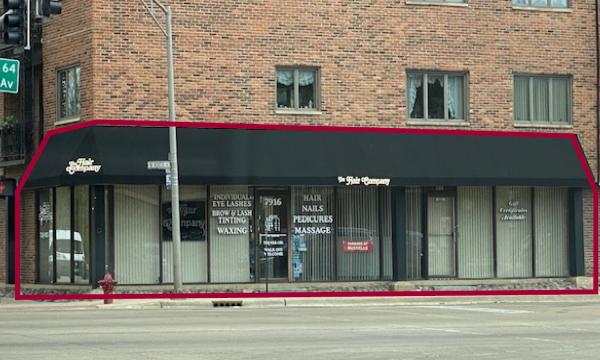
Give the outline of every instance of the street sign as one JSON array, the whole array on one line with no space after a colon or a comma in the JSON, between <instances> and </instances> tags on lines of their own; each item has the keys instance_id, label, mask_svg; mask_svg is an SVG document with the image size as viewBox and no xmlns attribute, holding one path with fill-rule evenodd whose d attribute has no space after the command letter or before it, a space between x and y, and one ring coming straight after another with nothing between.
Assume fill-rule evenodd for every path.
<instances>
[{"instance_id":1,"label":"street sign","mask_svg":"<svg viewBox=\"0 0 600 360\"><path fill-rule=\"evenodd\" d=\"M17 94L19 87L19 73L20 61L11 59L0 58L0 92Z\"/></svg>"},{"instance_id":2,"label":"street sign","mask_svg":"<svg viewBox=\"0 0 600 360\"><path fill-rule=\"evenodd\" d=\"M171 190L172 184L172 177L170 167L169 169L165 169L165 181L166 189Z\"/></svg>"},{"instance_id":3,"label":"street sign","mask_svg":"<svg viewBox=\"0 0 600 360\"><path fill-rule=\"evenodd\" d=\"M167 161L148 161L147 164L147 169L150 170L165 170L169 169L170 171L170 161L166 160Z\"/></svg>"}]
</instances>

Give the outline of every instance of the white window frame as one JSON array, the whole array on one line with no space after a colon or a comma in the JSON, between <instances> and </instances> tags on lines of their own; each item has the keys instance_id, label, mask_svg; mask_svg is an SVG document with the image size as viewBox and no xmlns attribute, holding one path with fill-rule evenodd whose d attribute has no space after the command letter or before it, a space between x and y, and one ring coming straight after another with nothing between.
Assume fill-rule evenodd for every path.
<instances>
[{"instance_id":1,"label":"white window frame","mask_svg":"<svg viewBox=\"0 0 600 360\"><path fill-rule=\"evenodd\" d=\"M572 83L572 76L568 75L547 75L531 74L515 73L513 76L513 122L518 125L525 125L529 124L534 125L555 125L572 126L573 112L572 108L573 104ZM553 120L552 115L552 79L567 79L567 122L561 122ZM536 78L542 78L548 80L548 121L534 120L531 118L534 111L533 96L533 80ZM515 108L516 103L515 90L515 85L517 77L527 78L528 82L528 98L529 103L528 112L528 120L517 120Z\"/></svg>"},{"instance_id":2,"label":"white window frame","mask_svg":"<svg viewBox=\"0 0 600 360\"><path fill-rule=\"evenodd\" d=\"M321 109L320 76L320 68L316 66L275 66L275 91L274 108L276 113L289 113L312 114L320 114ZM278 107L277 94L277 71L292 71L294 78L294 90L293 107L287 108L282 108ZM315 99L315 104L314 108L302 108L298 107L299 101L299 71L314 71L315 75L315 89L314 93Z\"/></svg>"},{"instance_id":3,"label":"white window frame","mask_svg":"<svg viewBox=\"0 0 600 360\"><path fill-rule=\"evenodd\" d=\"M458 123L464 123L468 122L468 105L469 103L468 88L469 77L467 72L456 72L413 70L415 71L407 70L406 87L407 118L409 122L416 123L420 123L424 122L431 123L440 122L453 124ZM444 119L435 119L429 118L428 99L428 86L424 86L428 83L428 75L443 75L444 79ZM462 119L449 119L448 108L448 76L463 76L463 113L464 115ZM410 114L410 100L408 95L408 91L410 84L410 76L415 75L422 75L423 93L423 118L412 118Z\"/></svg>"}]
</instances>

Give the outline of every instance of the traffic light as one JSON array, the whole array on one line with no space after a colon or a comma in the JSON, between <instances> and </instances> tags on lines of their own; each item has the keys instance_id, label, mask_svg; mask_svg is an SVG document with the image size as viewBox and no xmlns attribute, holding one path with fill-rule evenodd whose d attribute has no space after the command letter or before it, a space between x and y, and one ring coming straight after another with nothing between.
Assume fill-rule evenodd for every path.
<instances>
[{"instance_id":1,"label":"traffic light","mask_svg":"<svg viewBox=\"0 0 600 360\"><path fill-rule=\"evenodd\" d=\"M43 18L48 18L53 15L61 14L62 10L62 1L58 0L36 0L37 4L37 15Z\"/></svg>"},{"instance_id":2,"label":"traffic light","mask_svg":"<svg viewBox=\"0 0 600 360\"><path fill-rule=\"evenodd\" d=\"M26 18L26 0L3 0L4 10L8 12L4 14L3 21L3 39L6 44L23 44L24 38L24 30Z\"/></svg>"}]
</instances>

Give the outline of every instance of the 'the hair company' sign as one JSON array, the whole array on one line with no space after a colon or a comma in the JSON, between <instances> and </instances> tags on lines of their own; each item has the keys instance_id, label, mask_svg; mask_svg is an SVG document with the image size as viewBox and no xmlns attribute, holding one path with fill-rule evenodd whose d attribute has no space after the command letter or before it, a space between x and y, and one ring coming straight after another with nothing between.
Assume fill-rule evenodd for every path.
<instances>
[{"instance_id":1,"label":"'the hair company' sign","mask_svg":"<svg viewBox=\"0 0 600 360\"><path fill-rule=\"evenodd\" d=\"M98 173L103 165L94 164L95 160L88 158L79 158L74 161L69 161L68 165L65 169L69 175L73 175L76 173L82 173L93 172Z\"/></svg>"},{"instance_id":2,"label":"'the hair company' sign","mask_svg":"<svg viewBox=\"0 0 600 360\"><path fill-rule=\"evenodd\" d=\"M374 178L366 177L344 176L338 176L337 179L339 184L344 184L347 186L355 185L376 186L390 186L390 178Z\"/></svg>"}]
</instances>

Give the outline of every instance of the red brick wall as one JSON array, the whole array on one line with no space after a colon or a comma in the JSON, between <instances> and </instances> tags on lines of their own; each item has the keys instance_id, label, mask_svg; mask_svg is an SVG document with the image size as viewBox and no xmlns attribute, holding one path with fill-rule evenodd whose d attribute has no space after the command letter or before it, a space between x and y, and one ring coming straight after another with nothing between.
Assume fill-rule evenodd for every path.
<instances>
[{"instance_id":1,"label":"red brick wall","mask_svg":"<svg viewBox=\"0 0 600 360\"><path fill-rule=\"evenodd\" d=\"M0 284L4 283L7 279L6 266L6 254L7 248L6 250L5 231L5 202L3 198L0 198Z\"/></svg>"},{"instance_id":2,"label":"red brick wall","mask_svg":"<svg viewBox=\"0 0 600 360\"><path fill-rule=\"evenodd\" d=\"M471 0L468 7L410 5L402 1L310 1L249 2L223 1L173 1L177 111L179 120L376 126L397 127L406 126L406 69L468 70L470 78L470 128L515 129L512 118L512 72L571 74L573 78L574 106L573 128L559 131L572 131L580 135L590 162L595 170L595 63L594 0L575 1L571 13L513 10L510 1ZM163 119L167 117L165 50L164 37L138 4L119 5L107 0L94 1L93 28L93 74L94 100L92 116L96 118ZM273 112L275 65L318 65L321 69L322 114L318 115L280 115Z\"/></svg>"}]
</instances>

